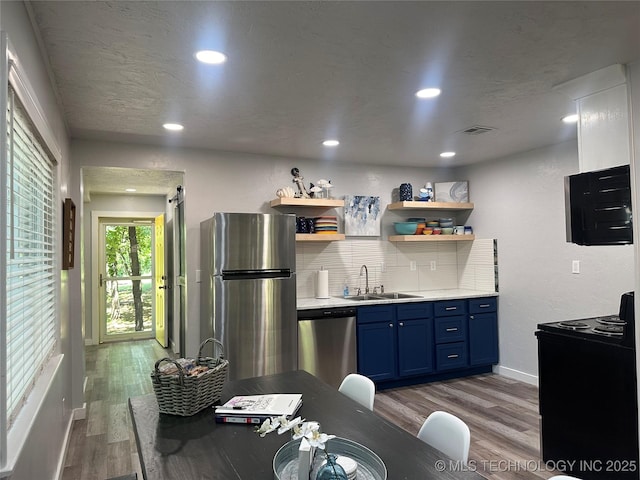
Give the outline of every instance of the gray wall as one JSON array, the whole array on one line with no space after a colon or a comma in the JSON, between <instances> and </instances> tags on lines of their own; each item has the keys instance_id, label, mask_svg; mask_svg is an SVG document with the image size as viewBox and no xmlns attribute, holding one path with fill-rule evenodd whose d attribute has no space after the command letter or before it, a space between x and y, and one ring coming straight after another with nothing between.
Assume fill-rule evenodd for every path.
<instances>
[{"instance_id":1,"label":"gray wall","mask_svg":"<svg viewBox=\"0 0 640 480\"><path fill-rule=\"evenodd\" d=\"M571 141L464 169L458 174L469 179L471 195L476 207L470 218L476 234L482 237L498 238L500 296L499 302L501 373L537 375L537 347L534 331L538 323L616 313L619 307L620 294L633 289L634 255L633 246L578 246L566 242L563 176L578 173L577 144ZM580 260L580 274L571 274L572 260Z\"/></svg>"},{"instance_id":2,"label":"gray wall","mask_svg":"<svg viewBox=\"0 0 640 480\"><path fill-rule=\"evenodd\" d=\"M82 349L81 324L75 321L70 312L71 298L71 278L80 271L79 269L60 272L61 290L59 310L61 339L60 350L64 355L61 367L51 380L51 384L44 398L40 399L42 403L32 427L21 455L16 463L14 473L11 478L16 480L47 479L55 478L65 446L65 436L71 423L72 408L78 405L73 402L73 390L81 392L83 362ZM57 169L60 195L61 199L70 196L68 192L68 158L69 146L64 122L44 64L40 55L36 40L24 6L22 2L0 2L0 27L7 35L17 54L19 63L29 80L43 112L62 151L62 160ZM62 213L60 208L58 223L60 229L62 224ZM80 202L78 197L72 197L77 206ZM74 364L80 368L74 371Z\"/></svg>"},{"instance_id":3,"label":"gray wall","mask_svg":"<svg viewBox=\"0 0 640 480\"><path fill-rule=\"evenodd\" d=\"M579 247L565 242L563 176L577 171L577 146L572 141L485 164L447 172L430 169L340 165L319 161L299 160L192 150L172 151L154 147L81 141L73 141L72 146L73 168L89 165L130 166L138 168L160 168L184 171L187 227L188 311L187 354L197 349L198 335L199 291L194 274L199 264L199 223L216 211L274 212L268 205L278 187L288 185L291 180L290 168L297 165L307 182L325 178L333 180L336 198L348 193L380 195L384 204L391 202L391 191L402 182L409 181L416 187L428 180L470 180L470 198L476 205L468 221L479 238L497 238L499 254L501 367L505 373L534 382L537 374L537 357L534 333L537 323L569 318L617 312L620 293L633 289L633 252L631 247ZM384 216L383 232L387 232L397 215L388 211ZM582 273L578 275L571 274L571 260L580 260ZM386 243L386 233L380 240Z\"/></svg>"}]
</instances>

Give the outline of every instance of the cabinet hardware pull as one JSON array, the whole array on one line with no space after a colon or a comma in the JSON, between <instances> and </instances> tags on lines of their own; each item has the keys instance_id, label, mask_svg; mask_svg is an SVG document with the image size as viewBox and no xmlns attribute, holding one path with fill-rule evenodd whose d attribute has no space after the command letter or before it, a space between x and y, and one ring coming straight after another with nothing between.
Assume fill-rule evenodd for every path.
<instances>
[{"instance_id":1,"label":"cabinet hardware pull","mask_svg":"<svg viewBox=\"0 0 640 480\"><path fill-rule=\"evenodd\" d=\"M447 358L453 359L454 358L458 358L459 355L457 354L451 354L450 356L449 354Z\"/></svg>"},{"instance_id":2,"label":"cabinet hardware pull","mask_svg":"<svg viewBox=\"0 0 640 480\"><path fill-rule=\"evenodd\" d=\"M471 321L472 320L475 318L472 314L470 317Z\"/></svg>"},{"instance_id":3,"label":"cabinet hardware pull","mask_svg":"<svg viewBox=\"0 0 640 480\"><path fill-rule=\"evenodd\" d=\"M491 305L487 304L482 304L478 306L481 308L487 308Z\"/></svg>"},{"instance_id":4,"label":"cabinet hardware pull","mask_svg":"<svg viewBox=\"0 0 640 480\"><path fill-rule=\"evenodd\" d=\"M389 323L389 327L393 327L393 323Z\"/></svg>"},{"instance_id":5,"label":"cabinet hardware pull","mask_svg":"<svg viewBox=\"0 0 640 480\"><path fill-rule=\"evenodd\" d=\"M399 325L399 326L403 327L401 326L404 326L404 323L402 322L400 322Z\"/></svg>"},{"instance_id":6,"label":"cabinet hardware pull","mask_svg":"<svg viewBox=\"0 0 640 480\"><path fill-rule=\"evenodd\" d=\"M454 328L447 328L446 331L449 332L453 332L458 330L458 328L456 327Z\"/></svg>"},{"instance_id":7,"label":"cabinet hardware pull","mask_svg":"<svg viewBox=\"0 0 640 480\"><path fill-rule=\"evenodd\" d=\"M456 307L445 307L445 310L448 311L456 310L458 308Z\"/></svg>"}]
</instances>

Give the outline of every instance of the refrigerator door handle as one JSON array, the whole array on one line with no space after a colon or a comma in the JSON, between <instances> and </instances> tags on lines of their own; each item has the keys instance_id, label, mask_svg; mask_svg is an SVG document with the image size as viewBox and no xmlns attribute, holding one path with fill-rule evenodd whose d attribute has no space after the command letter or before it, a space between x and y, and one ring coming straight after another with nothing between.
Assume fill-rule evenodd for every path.
<instances>
[{"instance_id":1,"label":"refrigerator door handle","mask_svg":"<svg viewBox=\"0 0 640 480\"><path fill-rule=\"evenodd\" d=\"M235 280L258 279L283 278L291 278L291 269L270 269L268 270L223 270L222 275L222 280Z\"/></svg>"}]
</instances>

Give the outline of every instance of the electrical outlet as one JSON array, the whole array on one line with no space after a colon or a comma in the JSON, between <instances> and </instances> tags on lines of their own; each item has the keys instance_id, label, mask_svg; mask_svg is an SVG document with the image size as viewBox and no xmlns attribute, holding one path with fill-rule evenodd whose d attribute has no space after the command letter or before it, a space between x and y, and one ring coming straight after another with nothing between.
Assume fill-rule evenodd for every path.
<instances>
[{"instance_id":1,"label":"electrical outlet","mask_svg":"<svg viewBox=\"0 0 640 480\"><path fill-rule=\"evenodd\" d=\"M380 267L380 271L383 273L387 272L386 271L386 264L385 262L381 262Z\"/></svg>"},{"instance_id":2,"label":"electrical outlet","mask_svg":"<svg viewBox=\"0 0 640 480\"><path fill-rule=\"evenodd\" d=\"M580 272L580 261L578 260L573 260L572 263L572 273L575 274L579 274Z\"/></svg>"},{"instance_id":3,"label":"electrical outlet","mask_svg":"<svg viewBox=\"0 0 640 480\"><path fill-rule=\"evenodd\" d=\"M410 261L410 269L411 271L415 271L417 267L416 261Z\"/></svg>"},{"instance_id":4,"label":"electrical outlet","mask_svg":"<svg viewBox=\"0 0 640 480\"><path fill-rule=\"evenodd\" d=\"M431 261L430 264L430 270L432 271L436 271L436 261Z\"/></svg>"}]
</instances>

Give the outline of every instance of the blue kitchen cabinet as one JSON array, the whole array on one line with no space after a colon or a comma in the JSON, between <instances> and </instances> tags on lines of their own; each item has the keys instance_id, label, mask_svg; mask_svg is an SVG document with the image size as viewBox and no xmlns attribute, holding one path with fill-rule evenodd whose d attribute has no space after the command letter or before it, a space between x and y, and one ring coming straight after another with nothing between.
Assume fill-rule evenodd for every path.
<instances>
[{"instance_id":1,"label":"blue kitchen cabinet","mask_svg":"<svg viewBox=\"0 0 640 480\"><path fill-rule=\"evenodd\" d=\"M397 336L398 334L398 374L400 377L430 373L434 370L433 338L433 318L426 319L417 319L398 321Z\"/></svg>"},{"instance_id":2,"label":"blue kitchen cabinet","mask_svg":"<svg viewBox=\"0 0 640 480\"><path fill-rule=\"evenodd\" d=\"M370 378L374 381L389 380L394 379L397 375L397 339L395 323L395 305L383 305L381 306L370 306L358 308L357 317L357 328L358 372Z\"/></svg>"},{"instance_id":3,"label":"blue kitchen cabinet","mask_svg":"<svg viewBox=\"0 0 640 480\"><path fill-rule=\"evenodd\" d=\"M358 371L375 381L389 380L432 372L434 367L432 303L413 303L404 305L391 305L364 307L359 308L357 317L358 351Z\"/></svg>"},{"instance_id":4,"label":"blue kitchen cabinet","mask_svg":"<svg viewBox=\"0 0 640 480\"><path fill-rule=\"evenodd\" d=\"M469 360L471 366L489 365L497 363L499 358L499 350L497 312L497 298L493 297L482 298L469 300Z\"/></svg>"}]
</instances>

